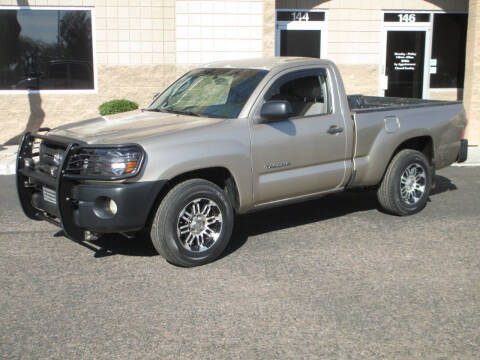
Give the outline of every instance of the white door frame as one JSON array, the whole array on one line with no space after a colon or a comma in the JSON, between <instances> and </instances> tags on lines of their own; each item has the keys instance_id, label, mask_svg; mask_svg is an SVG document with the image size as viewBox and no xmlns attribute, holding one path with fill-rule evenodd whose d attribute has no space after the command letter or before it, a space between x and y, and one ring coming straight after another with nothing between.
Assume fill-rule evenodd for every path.
<instances>
[{"instance_id":1,"label":"white door frame","mask_svg":"<svg viewBox=\"0 0 480 360\"><path fill-rule=\"evenodd\" d=\"M387 43L387 31L425 31L425 45L424 66L422 98L429 99L430 95L430 67L432 48L433 16L433 11L385 11L381 13L382 19L382 55L381 66L379 76L379 96L385 96L385 91L388 87L388 79L385 73L386 71ZM403 22L384 22L384 13L400 13L404 14L417 13L425 13L430 14L430 21L428 22L417 23Z\"/></svg>"},{"instance_id":2,"label":"white door frame","mask_svg":"<svg viewBox=\"0 0 480 360\"><path fill-rule=\"evenodd\" d=\"M304 13L306 12L310 13L315 12L325 12L325 21L280 21L276 20L275 51L275 56L280 56L280 42L281 30L320 30L321 34L320 41L321 41L320 48L320 57L324 59L328 58L328 28L327 23L328 19L328 15L327 11L318 9L276 9L276 18L277 20L277 12L282 11L300 12Z\"/></svg>"}]
</instances>

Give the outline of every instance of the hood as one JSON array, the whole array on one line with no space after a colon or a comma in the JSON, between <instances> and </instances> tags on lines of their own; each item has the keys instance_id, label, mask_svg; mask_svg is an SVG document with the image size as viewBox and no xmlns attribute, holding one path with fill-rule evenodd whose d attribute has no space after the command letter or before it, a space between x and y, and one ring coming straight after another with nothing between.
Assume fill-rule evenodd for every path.
<instances>
[{"instance_id":1,"label":"hood","mask_svg":"<svg viewBox=\"0 0 480 360\"><path fill-rule=\"evenodd\" d=\"M157 112L143 111L138 110L131 112L106 116L64 125L51 130L48 134L63 136L84 141L91 144L106 144L135 143L139 142L143 139L155 136L163 135L189 129L211 125L222 121L224 119L208 118Z\"/></svg>"}]
</instances>

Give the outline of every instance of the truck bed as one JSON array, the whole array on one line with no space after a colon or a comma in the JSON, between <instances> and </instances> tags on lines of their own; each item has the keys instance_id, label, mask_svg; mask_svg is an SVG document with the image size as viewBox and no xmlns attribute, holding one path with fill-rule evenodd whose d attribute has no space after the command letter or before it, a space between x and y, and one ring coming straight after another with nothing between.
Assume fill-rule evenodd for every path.
<instances>
[{"instance_id":1,"label":"truck bed","mask_svg":"<svg viewBox=\"0 0 480 360\"><path fill-rule=\"evenodd\" d=\"M426 136L432 138L435 167L440 169L456 161L459 152L461 133L465 125L465 117L462 103L455 101L441 101L405 98L379 97L356 95L347 96L351 114L355 123L356 135L355 161L357 173L354 185L358 184L367 185L374 185L381 179L391 157L383 154L389 154L403 142L413 137Z\"/></svg>"},{"instance_id":2,"label":"truck bed","mask_svg":"<svg viewBox=\"0 0 480 360\"><path fill-rule=\"evenodd\" d=\"M351 113L352 112L371 112L400 109L417 108L429 106L433 106L450 105L456 103L460 104L462 102L456 101L449 101L429 100L409 98L381 97L358 95L348 95L347 97Z\"/></svg>"}]
</instances>

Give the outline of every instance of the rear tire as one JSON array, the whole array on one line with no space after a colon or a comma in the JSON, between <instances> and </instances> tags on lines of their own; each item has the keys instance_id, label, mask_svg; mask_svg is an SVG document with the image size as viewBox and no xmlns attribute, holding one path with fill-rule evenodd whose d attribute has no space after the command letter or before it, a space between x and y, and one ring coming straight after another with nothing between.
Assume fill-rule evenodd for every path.
<instances>
[{"instance_id":1,"label":"rear tire","mask_svg":"<svg viewBox=\"0 0 480 360\"><path fill-rule=\"evenodd\" d=\"M399 152L392 160L388 167L381 184L377 192L377 197L380 204L387 212L401 216L405 216L414 214L422 210L426 205L431 188L432 180L432 173L429 162L423 153L415 150L406 149Z\"/></svg>"},{"instance_id":2,"label":"rear tire","mask_svg":"<svg viewBox=\"0 0 480 360\"><path fill-rule=\"evenodd\" d=\"M205 264L214 260L223 252L230 239L234 221L234 211L227 197L219 187L211 182L201 179L192 179L178 184L167 194L158 207L152 226L150 235L153 245L159 254L168 261L179 266L190 267Z\"/></svg>"}]
</instances>

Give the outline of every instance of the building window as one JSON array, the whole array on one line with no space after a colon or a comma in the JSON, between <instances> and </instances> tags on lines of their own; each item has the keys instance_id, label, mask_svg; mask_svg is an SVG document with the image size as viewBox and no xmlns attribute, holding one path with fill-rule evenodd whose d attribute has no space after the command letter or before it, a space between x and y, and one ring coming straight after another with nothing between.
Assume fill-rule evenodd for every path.
<instances>
[{"instance_id":1,"label":"building window","mask_svg":"<svg viewBox=\"0 0 480 360\"><path fill-rule=\"evenodd\" d=\"M467 24L467 14L435 14L434 18L432 48L432 58L433 62L436 66L436 73L431 75L430 84L430 88L463 88L464 80L466 46Z\"/></svg>"},{"instance_id":2,"label":"building window","mask_svg":"<svg viewBox=\"0 0 480 360\"><path fill-rule=\"evenodd\" d=\"M8 9L2 8L0 12L0 90L94 90L94 75L92 37L92 19L91 10L61 10L24 8L16 9Z\"/></svg>"}]
</instances>

